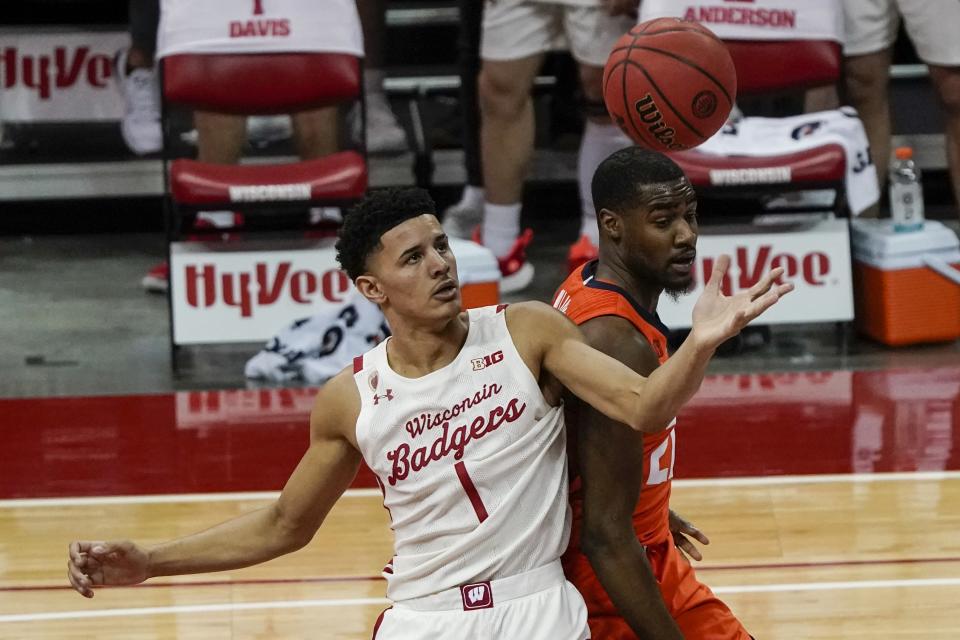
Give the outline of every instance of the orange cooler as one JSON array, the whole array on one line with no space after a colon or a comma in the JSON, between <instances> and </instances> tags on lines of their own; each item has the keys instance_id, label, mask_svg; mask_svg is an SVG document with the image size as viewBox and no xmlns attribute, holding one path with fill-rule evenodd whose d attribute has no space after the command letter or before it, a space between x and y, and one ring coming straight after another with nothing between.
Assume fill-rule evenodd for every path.
<instances>
[{"instance_id":1,"label":"orange cooler","mask_svg":"<svg viewBox=\"0 0 960 640\"><path fill-rule=\"evenodd\" d=\"M960 243L955 233L938 221L928 219L921 231L894 233L890 220L853 220L851 226L856 326L864 334L882 343L893 346L930 342L952 341L960 337Z\"/></svg>"},{"instance_id":2,"label":"orange cooler","mask_svg":"<svg viewBox=\"0 0 960 640\"><path fill-rule=\"evenodd\" d=\"M497 260L489 249L470 241L451 238L450 243L451 248L457 260L458 274L461 287L462 305L464 309L474 308L498 304L499 300L499 285L501 276Z\"/></svg>"}]
</instances>

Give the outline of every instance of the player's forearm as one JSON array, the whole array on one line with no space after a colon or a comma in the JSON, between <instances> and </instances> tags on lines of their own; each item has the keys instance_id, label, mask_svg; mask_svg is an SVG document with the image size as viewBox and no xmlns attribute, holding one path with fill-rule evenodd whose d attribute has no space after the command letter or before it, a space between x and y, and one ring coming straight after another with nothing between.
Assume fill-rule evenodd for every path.
<instances>
[{"instance_id":1,"label":"player's forearm","mask_svg":"<svg viewBox=\"0 0 960 640\"><path fill-rule=\"evenodd\" d=\"M634 401L636 408L629 423L634 429L648 433L655 433L667 428L683 406L691 399L701 386L714 349L708 349L690 340L686 340L671 358L645 379L635 395Z\"/></svg>"},{"instance_id":2,"label":"player's forearm","mask_svg":"<svg viewBox=\"0 0 960 640\"><path fill-rule=\"evenodd\" d=\"M283 522L273 504L215 526L205 531L149 548L148 576L152 577L168 575L179 575L236 569L267 561L300 548L311 539L303 532Z\"/></svg>"},{"instance_id":3,"label":"player's forearm","mask_svg":"<svg viewBox=\"0 0 960 640\"><path fill-rule=\"evenodd\" d=\"M642 545L634 536L627 540L608 540L595 536L591 542L584 538L584 550L601 584L624 619L640 640L683 640L683 635L665 605Z\"/></svg>"}]
</instances>

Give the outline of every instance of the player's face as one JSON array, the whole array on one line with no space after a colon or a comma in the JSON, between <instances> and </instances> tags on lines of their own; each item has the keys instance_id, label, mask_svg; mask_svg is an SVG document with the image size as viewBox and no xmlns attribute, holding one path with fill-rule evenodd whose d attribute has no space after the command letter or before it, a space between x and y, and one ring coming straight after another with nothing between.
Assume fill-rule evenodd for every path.
<instances>
[{"instance_id":1,"label":"player's face","mask_svg":"<svg viewBox=\"0 0 960 640\"><path fill-rule=\"evenodd\" d=\"M624 238L625 258L628 268L643 279L656 283L669 294L677 295L687 290L692 282L698 230L695 192L686 177L674 181L647 185L641 188L641 202L639 207L624 218Z\"/></svg>"},{"instance_id":2,"label":"player's face","mask_svg":"<svg viewBox=\"0 0 960 640\"><path fill-rule=\"evenodd\" d=\"M368 260L368 268L376 286L375 293L383 298L372 300L408 317L435 317L459 314L461 302L455 257L450 249L447 237L435 216L426 214L406 221L383 234L381 238L381 249L372 254ZM361 276L357 285L364 289L360 281L367 276Z\"/></svg>"}]
</instances>

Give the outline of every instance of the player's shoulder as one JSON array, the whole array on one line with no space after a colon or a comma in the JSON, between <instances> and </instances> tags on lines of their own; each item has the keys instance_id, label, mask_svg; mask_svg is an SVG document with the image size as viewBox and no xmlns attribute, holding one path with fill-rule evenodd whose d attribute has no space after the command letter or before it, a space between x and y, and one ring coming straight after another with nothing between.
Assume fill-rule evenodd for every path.
<instances>
[{"instance_id":1,"label":"player's shoulder","mask_svg":"<svg viewBox=\"0 0 960 640\"><path fill-rule=\"evenodd\" d=\"M659 359L655 347L631 320L621 315L612 314L594 317L582 323L580 327L585 339L590 346L614 358L642 375L647 375L659 365Z\"/></svg>"},{"instance_id":2,"label":"player's shoulder","mask_svg":"<svg viewBox=\"0 0 960 640\"><path fill-rule=\"evenodd\" d=\"M328 434L335 433L350 433L354 428L361 409L361 401L358 389L354 378L354 365L350 364L327 381L319 390L315 398L311 415L311 430L316 435L318 431Z\"/></svg>"},{"instance_id":3,"label":"player's shoulder","mask_svg":"<svg viewBox=\"0 0 960 640\"><path fill-rule=\"evenodd\" d=\"M516 329L524 331L535 331L539 329L548 330L552 327L562 326L571 323L563 314L551 305L538 301L525 301L503 306L506 317L506 321L512 332Z\"/></svg>"},{"instance_id":4,"label":"player's shoulder","mask_svg":"<svg viewBox=\"0 0 960 640\"><path fill-rule=\"evenodd\" d=\"M562 313L548 304L537 301L530 301L510 304L505 310L507 329L514 344L524 357L536 357L536 354L543 354L554 344L565 339L571 338L582 340L580 332L576 325Z\"/></svg>"}]
</instances>

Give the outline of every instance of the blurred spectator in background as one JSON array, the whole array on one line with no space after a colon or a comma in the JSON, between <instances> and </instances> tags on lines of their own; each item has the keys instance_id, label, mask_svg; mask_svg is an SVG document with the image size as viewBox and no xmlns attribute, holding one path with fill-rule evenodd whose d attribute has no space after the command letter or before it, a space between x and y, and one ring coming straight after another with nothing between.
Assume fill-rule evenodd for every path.
<instances>
[{"instance_id":1,"label":"blurred spectator in background","mask_svg":"<svg viewBox=\"0 0 960 640\"><path fill-rule=\"evenodd\" d=\"M477 81L480 69L480 44L484 2L480 0L459 0L458 66L460 85L460 102L462 117L462 142L466 172L466 181L460 201L446 209L443 216L443 226L448 235L460 238L468 238L482 221L484 196L480 146L480 116L477 89Z\"/></svg>"},{"instance_id":2,"label":"blurred spectator in background","mask_svg":"<svg viewBox=\"0 0 960 640\"><path fill-rule=\"evenodd\" d=\"M129 49L118 54L116 65L117 75L127 108L121 126L123 138L129 149L139 155L160 152L162 145L159 86L154 59L160 15L160 0L128 0L128 10L131 45ZM370 153L397 153L408 149L405 133L391 110L384 91L384 76L385 20L386 0L357 0L365 41L365 77L367 148ZM269 142L290 137L290 120L284 116L250 117L246 123L247 135L254 144ZM294 121L294 131L304 133L305 125L301 118L299 125ZM239 123L235 122L229 127L235 132ZM298 150L302 151L304 145L298 142Z\"/></svg>"},{"instance_id":3,"label":"blurred spectator in background","mask_svg":"<svg viewBox=\"0 0 960 640\"><path fill-rule=\"evenodd\" d=\"M408 149L406 136L390 107L384 89L385 75L384 71L386 40L386 0L356 0L363 29L365 56L365 67L364 71L366 114L367 148L369 153L377 154L398 153Z\"/></svg>"},{"instance_id":4,"label":"blurred spectator in background","mask_svg":"<svg viewBox=\"0 0 960 640\"><path fill-rule=\"evenodd\" d=\"M116 62L116 73L125 102L125 112L121 125L122 136L129 149L139 155L158 152L162 147L161 117L159 88L154 59L155 54L160 11L159 0L128 0L129 27L131 43L130 49L119 53Z\"/></svg>"},{"instance_id":5,"label":"blurred spectator in background","mask_svg":"<svg viewBox=\"0 0 960 640\"><path fill-rule=\"evenodd\" d=\"M334 51L362 55L362 36L356 7L352 0L275 0L271 5L260 0L242 4L232 0L207 1L204 5L196 5L190 0L163 0L162 20L159 26L159 57L183 52L202 53L244 53L294 51ZM201 162L232 164L239 162L248 133L247 116L195 111L193 117L197 133L198 158ZM299 158L306 160L318 158L339 150L338 110L336 106L302 111L292 114L293 133ZM202 211L197 214L196 228L232 229L243 225L242 215L231 211ZM169 265L163 262L152 268L142 280L143 287L150 292L164 292L168 289ZM324 221L331 213L324 208L310 211L311 222ZM131 0L131 4L157 4L158 0ZM339 12L335 18L330 12ZM253 23L257 28L247 29Z\"/></svg>"},{"instance_id":6,"label":"blurred spectator in background","mask_svg":"<svg viewBox=\"0 0 960 640\"><path fill-rule=\"evenodd\" d=\"M602 99L602 70L613 44L635 23L636 0L502 0L487 4L484 10L481 51L482 63L479 85L482 124L481 135L482 162L485 197L481 240L498 258L503 278L500 291L509 292L525 288L533 279L533 267L526 259L525 251L532 237L530 229L520 234L520 218L523 184L534 150L535 123L531 90L547 52L567 46L578 64L584 111L587 119L580 147L578 167L582 214L581 238L571 249L568 262L579 263L596 256L598 231L590 193L590 179L599 162L613 152L631 144L611 121Z\"/></svg>"},{"instance_id":7,"label":"blurred spectator in background","mask_svg":"<svg viewBox=\"0 0 960 640\"><path fill-rule=\"evenodd\" d=\"M920 58L928 65L930 76L946 117L946 144L949 169L955 197L960 212L960 36L960 0L842 0L845 16L846 38L844 50L846 58L846 87L849 101L857 110L867 132L881 187L886 183L890 154L891 122L888 85L893 46L902 17L909 36Z\"/></svg>"}]
</instances>

